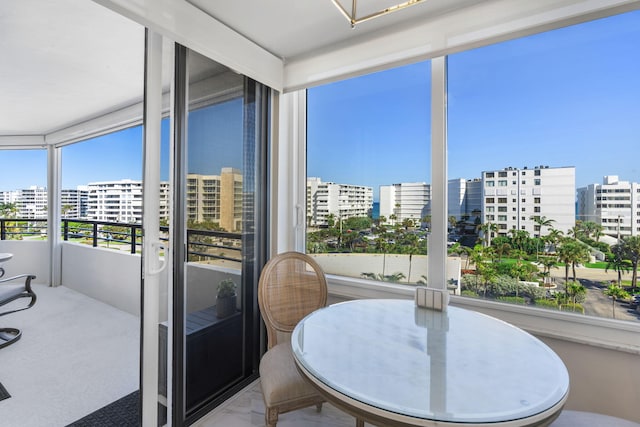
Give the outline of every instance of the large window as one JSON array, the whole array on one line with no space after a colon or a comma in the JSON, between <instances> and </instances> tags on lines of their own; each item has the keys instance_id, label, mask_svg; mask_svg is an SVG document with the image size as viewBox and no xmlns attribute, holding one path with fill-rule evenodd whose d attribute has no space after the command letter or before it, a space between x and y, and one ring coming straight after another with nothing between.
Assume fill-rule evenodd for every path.
<instances>
[{"instance_id":1,"label":"large window","mask_svg":"<svg viewBox=\"0 0 640 427\"><path fill-rule=\"evenodd\" d=\"M466 180L468 196L477 191L493 196L487 185L476 184L472 179L491 176L519 176L521 185L507 186L499 201L521 216L499 216L500 228L486 220L474 227L461 215L456 215L459 246L452 248L470 263L462 277L460 290L463 295L495 299L519 304L638 321L635 304L624 294L638 292L630 267L640 242L637 231L628 226L639 213L635 208L601 204L595 197L599 190L631 189L640 186L637 166L640 107L640 11L624 14L456 54L448 57L448 132L449 178ZM474 209L488 213L487 197L469 198L463 213L467 215Z\"/></svg>"},{"instance_id":2,"label":"large window","mask_svg":"<svg viewBox=\"0 0 640 427\"><path fill-rule=\"evenodd\" d=\"M426 253L430 216L430 62L423 62L310 89L308 93L307 164L307 252L313 255L328 273L403 283L414 283L426 280Z\"/></svg>"},{"instance_id":3,"label":"large window","mask_svg":"<svg viewBox=\"0 0 640 427\"><path fill-rule=\"evenodd\" d=\"M614 194L624 191L636 195L640 180L637 170L640 100L640 12L636 11L450 55L447 60L448 243L450 264L457 262L461 273L447 284L453 293L517 304L637 321L635 294L639 292L633 273L634 247L640 247L640 231L636 226L638 200L622 205ZM426 245L431 224L429 73L428 62L314 88L308 91L307 252L314 254L328 273L409 284L425 283ZM371 214L356 201L368 202L372 193Z\"/></svg>"},{"instance_id":4,"label":"large window","mask_svg":"<svg viewBox=\"0 0 640 427\"><path fill-rule=\"evenodd\" d=\"M40 239L46 238L48 201L47 182L47 151L40 149L35 150L0 150L0 239L7 240Z\"/></svg>"}]
</instances>

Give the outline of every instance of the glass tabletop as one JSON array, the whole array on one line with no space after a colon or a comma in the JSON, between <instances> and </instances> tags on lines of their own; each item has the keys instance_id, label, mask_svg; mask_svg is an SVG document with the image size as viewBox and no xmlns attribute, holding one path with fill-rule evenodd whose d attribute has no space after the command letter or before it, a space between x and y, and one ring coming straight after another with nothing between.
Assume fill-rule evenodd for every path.
<instances>
[{"instance_id":1,"label":"glass tabletop","mask_svg":"<svg viewBox=\"0 0 640 427\"><path fill-rule=\"evenodd\" d=\"M416 307L412 300L372 300L351 301L333 305L314 312L298 324L292 335L292 346L295 357L315 378L339 393L379 409L411 417L461 423L489 423L525 418L544 412L561 401L569 390L569 377L565 366L558 356L541 341L520 329L494 318L475 312L453 307L441 312Z\"/></svg>"}]
</instances>

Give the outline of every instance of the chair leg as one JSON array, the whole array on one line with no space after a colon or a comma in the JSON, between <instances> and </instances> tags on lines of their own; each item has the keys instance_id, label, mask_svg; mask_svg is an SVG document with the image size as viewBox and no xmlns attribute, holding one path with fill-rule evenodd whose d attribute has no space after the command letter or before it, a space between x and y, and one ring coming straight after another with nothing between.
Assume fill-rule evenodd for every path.
<instances>
[{"instance_id":1,"label":"chair leg","mask_svg":"<svg viewBox=\"0 0 640 427\"><path fill-rule=\"evenodd\" d=\"M19 340L21 336L20 330L13 328L0 328L0 348L5 347Z\"/></svg>"},{"instance_id":2,"label":"chair leg","mask_svg":"<svg viewBox=\"0 0 640 427\"><path fill-rule=\"evenodd\" d=\"M265 419L266 427L276 427L276 426L278 419L278 410L274 408L265 408Z\"/></svg>"}]
</instances>

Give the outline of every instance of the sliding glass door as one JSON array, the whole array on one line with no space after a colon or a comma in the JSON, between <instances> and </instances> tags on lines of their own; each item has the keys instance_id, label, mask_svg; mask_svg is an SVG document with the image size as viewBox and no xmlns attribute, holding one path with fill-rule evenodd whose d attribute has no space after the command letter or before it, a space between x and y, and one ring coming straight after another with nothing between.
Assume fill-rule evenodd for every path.
<instances>
[{"instance_id":1,"label":"sliding glass door","mask_svg":"<svg viewBox=\"0 0 640 427\"><path fill-rule=\"evenodd\" d=\"M173 413L174 425L189 424L210 410L241 386L256 376L258 360L258 317L256 293L259 267L264 261L264 217L266 148L267 91L258 84L203 56L179 46L176 50L176 92L174 138L174 171L173 266Z\"/></svg>"}]
</instances>

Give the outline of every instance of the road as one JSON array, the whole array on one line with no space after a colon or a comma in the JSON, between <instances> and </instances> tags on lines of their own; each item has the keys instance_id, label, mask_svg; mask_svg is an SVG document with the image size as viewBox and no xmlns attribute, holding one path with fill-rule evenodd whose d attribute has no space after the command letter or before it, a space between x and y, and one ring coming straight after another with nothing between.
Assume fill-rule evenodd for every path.
<instances>
[{"instance_id":1,"label":"road","mask_svg":"<svg viewBox=\"0 0 640 427\"><path fill-rule=\"evenodd\" d=\"M576 275L578 280L587 290L586 302L582 303L585 310L585 314L599 317L614 318L612 300L603 293L611 281L617 280L617 273L612 271L606 272L601 269L579 268L576 268ZM628 303L617 301L615 303L615 318L619 320L640 321L640 313L629 308ZM564 268L560 273L558 270L552 271L552 275L555 279L556 283L560 283L564 282ZM622 279L629 279L631 275L625 274ZM570 270L570 278L572 273Z\"/></svg>"}]
</instances>

